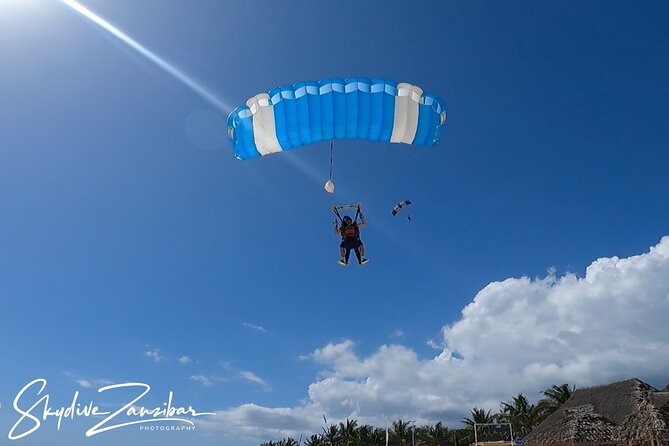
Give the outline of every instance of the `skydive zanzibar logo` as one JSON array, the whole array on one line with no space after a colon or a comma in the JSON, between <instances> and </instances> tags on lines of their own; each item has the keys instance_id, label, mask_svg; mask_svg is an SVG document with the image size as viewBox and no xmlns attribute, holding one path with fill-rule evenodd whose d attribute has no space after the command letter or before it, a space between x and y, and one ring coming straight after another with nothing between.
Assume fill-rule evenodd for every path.
<instances>
[{"instance_id":1,"label":"skydive zanzibar logo","mask_svg":"<svg viewBox=\"0 0 669 446\"><path fill-rule=\"evenodd\" d=\"M44 392L47 385L47 379L40 378L32 381L22 388L13 401L13 408L20 416L7 435L10 440L18 440L34 433L50 418L57 420L57 430L59 431L64 421L73 421L78 418L93 418L102 420L84 432L87 438L108 431L138 424L141 430L151 431L155 430L166 431L193 430L194 426L193 418L216 414L209 412L198 412L191 406L186 407L173 405L173 391L169 392L167 401L158 407L147 408L138 404L151 390L149 385L142 383L127 383L110 385L97 389L98 393L105 393L109 394L118 389L128 389L134 394L114 411L103 411L93 401L79 402L79 391L75 391L71 403L67 406L52 407L50 403L50 395Z\"/></svg>"}]
</instances>

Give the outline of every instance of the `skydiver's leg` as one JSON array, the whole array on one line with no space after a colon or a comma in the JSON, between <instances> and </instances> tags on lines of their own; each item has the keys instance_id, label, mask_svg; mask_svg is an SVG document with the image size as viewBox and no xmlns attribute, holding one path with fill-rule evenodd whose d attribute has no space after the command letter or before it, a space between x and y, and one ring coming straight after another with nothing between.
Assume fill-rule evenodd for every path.
<instances>
[{"instance_id":1,"label":"skydiver's leg","mask_svg":"<svg viewBox=\"0 0 669 446\"><path fill-rule=\"evenodd\" d=\"M362 243L358 240L355 247L355 253L359 264L361 264L364 251Z\"/></svg>"},{"instance_id":2,"label":"skydiver's leg","mask_svg":"<svg viewBox=\"0 0 669 446\"><path fill-rule=\"evenodd\" d=\"M342 241L340 244L340 257L339 264L343 265L344 266L348 263L348 259L347 250L345 247L345 243Z\"/></svg>"},{"instance_id":3,"label":"skydiver's leg","mask_svg":"<svg viewBox=\"0 0 669 446\"><path fill-rule=\"evenodd\" d=\"M350 245L346 247L345 252L345 262L348 264L350 256L351 249Z\"/></svg>"},{"instance_id":4,"label":"skydiver's leg","mask_svg":"<svg viewBox=\"0 0 669 446\"><path fill-rule=\"evenodd\" d=\"M359 264L363 264L367 262L368 260L365 256L364 243L363 245L361 241L360 244L356 252L358 253L358 258Z\"/></svg>"}]
</instances>

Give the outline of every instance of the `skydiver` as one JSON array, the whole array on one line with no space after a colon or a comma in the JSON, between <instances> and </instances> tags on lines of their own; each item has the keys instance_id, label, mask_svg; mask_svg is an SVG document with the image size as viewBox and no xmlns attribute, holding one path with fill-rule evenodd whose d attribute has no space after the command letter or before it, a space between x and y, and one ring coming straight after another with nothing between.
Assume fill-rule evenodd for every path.
<instances>
[{"instance_id":1,"label":"skydiver","mask_svg":"<svg viewBox=\"0 0 669 446\"><path fill-rule=\"evenodd\" d=\"M339 221L335 220L334 225L334 233L342 238L340 245L340 253L341 257L338 263L343 266L347 266L349 259L351 249L354 249L358 262L361 266L369 261L364 255L364 245L360 238L360 228L364 226L366 223L364 215L360 214L361 220L359 224L353 221L353 219L349 216L343 216L341 228L337 225Z\"/></svg>"}]
</instances>

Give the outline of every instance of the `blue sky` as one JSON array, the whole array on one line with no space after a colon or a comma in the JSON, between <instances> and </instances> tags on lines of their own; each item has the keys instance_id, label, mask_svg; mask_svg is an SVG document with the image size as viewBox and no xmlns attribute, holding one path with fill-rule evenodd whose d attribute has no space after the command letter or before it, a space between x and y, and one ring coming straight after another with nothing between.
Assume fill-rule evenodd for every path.
<instances>
[{"instance_id":1,"label":"blue sky","mask_svg":"<svg viewBox=\"0 0 669 446\"><path fill-rule=\"evenodd\" d=\"M11 406L18 391L34 378L46 378L54 404L68 404L77 389L87 399L112 404L94 392L100 385L133 381L152 385L151 404L162 404L171 389L182 403L219 415L202 419L195 433L141 433L132 427L85 439L91 420L79 420L56 431L54 419L20 443L29 444L159 444L183 444L183 435L199 444L257 444L262 440L319 431L323 412L334 422L350 416L381 426L386 417L445 422L453 427L475 405L496 409L498 402L523 390L534 399L548 386L566 381L582 386L636 376L658 387L669 383L668 336L663 327L669 304L668 182L669 42L666 38L667 2L587 2L387 2L91 0L82 3L211 92L220 107L60 1L0 0L0 335L0 428L3 439L18 418ZM322 189L328 174L328 146L324 143L261 159L236 161L226 136L226 114L253 95L287 83L338 76L384 77L419 85L447 102L450 118L435 149L355 141L336 142L333 197ZM338 241L331 233L332 203L362 202L369 223L362 234L371 262L364 267L336 265ZM412 199L411 220L390 217L394 203Z\"/></svg>"}]
</instances>

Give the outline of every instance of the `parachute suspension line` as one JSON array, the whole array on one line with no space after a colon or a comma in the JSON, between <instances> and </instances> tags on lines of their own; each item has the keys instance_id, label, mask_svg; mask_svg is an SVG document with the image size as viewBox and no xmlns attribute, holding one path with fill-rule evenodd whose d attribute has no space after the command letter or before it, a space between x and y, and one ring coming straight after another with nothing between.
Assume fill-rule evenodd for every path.
<instances>
[{"instance_id":1,"label":"parachute suspension line","mask_svg":"<svg viewBox=\"0 0 669 446\"><path fill-rule=\"evenodd\" d=\"M333 211L335 214L337 218L340 222L343 222L343 220L340 214L339 214L337 206L333 206Z\"/></svg>"},{"instance_id":2,"label":"parachute suspension line","mask_svg":"<svg viewBox=\"0 0 669 446\"><path fill-rule=\"evenodd\" d=\"M329 180L332 181L333 161L333 155L334 143L334 139L331 140L330 149L330 153L329 172Z\"/></svg>"},{"instance_id":3,"label":"parachute suspension line","mask_svg":"<svg viewBox=\"0 0 669 446\"><path fill-rule=\"evenodd\" d=\"M357 221L358 217L362 217L361 206L359 203L352 203L354 204L346 205L336 205L332 207L332 209L339 221L343 222L343 218L341 216L339 212L340 209L356 209L356 212L354 220L357 224Z\"/></svg>"},{"instance_id":4,"label":"parachute suspension line","mask_svg":"<svg viewBox=\"0 0 669 446\"><path fill-rule=\"evenodd\" d=\"M333 157L334 139L332 139L330 143L330 149L329 172L329 178L324 185L324 189L329 193L333 194L335 190L335 186L332 181L333 171Z\"/></svg>"}]
</instances>

